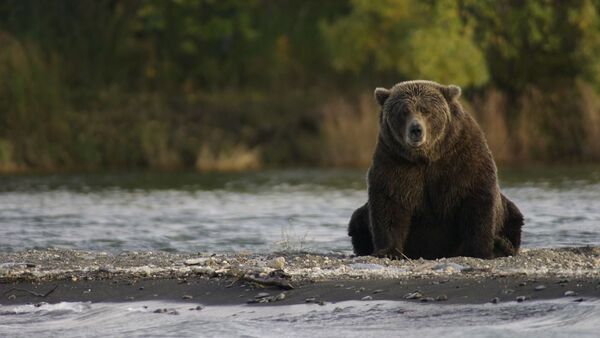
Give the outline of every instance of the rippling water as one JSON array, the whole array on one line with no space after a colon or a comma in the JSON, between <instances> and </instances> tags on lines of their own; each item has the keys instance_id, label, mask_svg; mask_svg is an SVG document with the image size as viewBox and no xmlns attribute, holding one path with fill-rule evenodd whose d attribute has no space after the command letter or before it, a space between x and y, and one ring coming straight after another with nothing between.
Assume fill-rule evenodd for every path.
<instances>
[{"instance_id":1,"label":"rippling water","mask_svg":"<svg viewBox=\"0 0 600 338\"><path fill-rule=\"evenodd\" d=\"M351 250L345 227L352 211L366 200L364 172L332 170L290 170L240 174L147 173L41 176L0 176L0 251L15 251L31 248L58 247L112 251L135 250L203 251L241 251L308 250L322 252ZM476 305L421 304L400 302L344 302L322 306L305 304L273 307L215 306L190 312L190 304L162 302L96 303L68 303L12 306L0 305L0 336L56 336L67 337L90 336L227 336L274 337L285 336L328 337L333 335L343 337L384 336L392 335L434 337L491 336L496 337L535 336L595 336L600 325L600 300L575 303L564 300L554 301ZM501 185L505 194L515 201L526 217L523 239L524 247L600 245L600 169L592 168L501 170ZM152 313L156 308L167 308L178 315Z\"/></svg>"},{"instance_id":2,"label":"rippling water","mask_svg":"<svg viewBox=\"0 0 600 338\"><path fill-rule=\"evenodd\" d=\"M313 304L262 307L234 306L213 306L197 311L190 304L158 302L102 303L65 303L36 305L0 306L0 331L7 336L34 337L49 335L64 337L102 337L109 336L150 337L154 336L169 337L195 336L208 337L236 336L251 337L376 337L399 336L440 337L558 337L583 336L596 337L600 326L600 301L575 302L563 300L521 303L488 304L480 305L441 305L386 301L349 301L321 306ZM157 309L168 308L168 313L152 313Z\"/></svg>"},{"instance_id":3,"label":"rippling water","mask_svg":"<svg viewBox=\"0 0 600 338\"><path fill-rule=\"evenodd\" d=\"M240 174L146 173L40 176L0 176L0 251L11 251L36 248L57 247L113 251L132 250L205 251L237 251L310 250L320 252L339 251L346 252L352 250L346 232L346 225L353 210L366 200L364 171L320 170L288 170ZM562 168L510 170L501 170L501 185L505 194L519 206L527 219L522 242L525 247L600 245L600 169L596 167L576 167L570 169Z\"/></svg>"}]
</instances>

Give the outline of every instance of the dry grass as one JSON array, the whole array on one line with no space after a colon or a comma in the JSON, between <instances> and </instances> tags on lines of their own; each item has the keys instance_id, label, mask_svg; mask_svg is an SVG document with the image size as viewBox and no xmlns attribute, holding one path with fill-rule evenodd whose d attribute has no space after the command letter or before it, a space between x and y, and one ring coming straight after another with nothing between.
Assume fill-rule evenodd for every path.
<instances>
[{"instance_id":1,"label":"dry grass","mask_svg":"<svg viewBox=\"0 0 600 338\"><path fill-rule=\"evenodd\" d=\"M0 173L4 173L15 172L19 171L19 166L14 162L13 157L13 148L11 144L6 140L0 139Z\"/></svg>"},{"instance_id":2,"label":"dry grass","mask_svg":"<svg viewBox=\"0 0 600 338\"><path fill-rule=\"evenodd\" d=\"M583 160L582 151L586 142L586 135L583 118L584 112L581 102L581 92L578 86L564 86L547 89L529 88L519 97L518 112L518 150L517 155L519 160L540 161L546 161Z\"/></svg>"},{"instance_id":3,"label":"dry grass","mask_svg":"<svg viewBox=\"0 0 600 338\"><path fill-rule=\"evenodd\" d=\"M227 150L216 151L212 150L207 146L203 146L196 159L196 169L200 171L218 171L222 172L229 171L234 171L255 170L261 167L260 153L258 149L250 149L243 145L237 145Z\"/></svg>"},{"instance_id":4,"label":"dry grass","mask_svg":"<svg viewBox=\"0 0 600 338\"><path fill-rule=\"evenodd\" d=\"M486 135L487 141L498 163L552 162L573 161L586 162L600 160L600 97L595 89L588 84L582 82L578 82L572 85L562 84L549 88L529 87L512 100L505 94L493 88L486 91L482 95L473 97L471 103L464 104L477 118Z\"/></svg>"},{"instance_id":5,"label":"dry grass","mask_svg":"<svg viewBox=\"0 0 600 338\"><path fill-rule=\"evenodd\" d=\"M167 169L181 167L181 162L177 151L173 149L169 141L169 131L167 126L156 120L144 121L140 127L140 144L143 156L147 164L154 168Z\"/></svg>"},{"instance_id":6,"label":"dry grass","mask_svg":"<svg viewBox=\"0 0 600 338\"><path fill-rule=\"evenodd\" d=\"M305 251L307 242L311 240L307 231L302 234L299 234L293 231L291 224L289 226L281 229L281 240L274 243L277 248L275 251L282 253L292 253L301 252Z\"/></svg>"},{"instance_id":7,"label":"dry grass","mask_svg":"<svg viewBox=\"0 0 600 338\"><path fill-rule=\"evenodd\" d=\"M324 145L322 151L324 165L359 167L365 167L370 163L378 132L378 109L371 95L363 94L354 102L341 97L337 97L326 102L321 108L322 115L321 128Z\"/></svg>"},{"instance_id":8,"label":"dry grass","mask_svg":"<svg viewBox=\"0 0 600 338\"><path fill-rule=\"evenodd\" d=\"M474 97L470 105L467 102L466 106L470 106L469 111L474 114L485 134L489 146L495 158L496 162L503 163L509 162L512 158L511 143L511 133L509 132L507 120L506 121L508 100L505 94L493 88L486 91L482 96Z\"/></svg>"},{"instance_id":9,"label":"dry grass","mask_svg":"<svg viewBox=\"0 0 600 338\"><path fill-rule=\"evenodd\" d=\"M581 101L580 103L583 115L583 124L586 136L585 142L583 146L583 155L586 160L591 161L600 161L600 98L591 86L582 83L578 83L578 88L581 94Z\"/></svg>"}]
</instances>

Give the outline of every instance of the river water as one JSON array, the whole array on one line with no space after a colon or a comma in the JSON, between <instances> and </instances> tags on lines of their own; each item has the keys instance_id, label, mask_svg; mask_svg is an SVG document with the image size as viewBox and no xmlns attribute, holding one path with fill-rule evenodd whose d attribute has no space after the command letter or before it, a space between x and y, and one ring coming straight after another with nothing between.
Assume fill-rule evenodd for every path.
<instances>
[{"instance_id":1,"label":"river water","mask_svg":"<svg viewBox=\"0 0 600 338\"><path fill-rule=\"evenodd\" d=\"M292 250L351 253L351 247L345 228L352 211L366 200L364 172L344 170L287 170L237 174L155 173L0 176L0 251L55 247L118 252L128 250L159 250L193 252L266 252ZM0 336L246 336L250 337L277 336L336 336L347 337L380 336L533 336L596 336L600 321L600 301L592 300L581 303L556 300L523 304L477 305L434 305L399 302L343 302L324 306L300 305L253 308L245 306L214 306L191 312L189 304L162 302L97 303L68 303L14 306L0 305ZM600 245L600 167L580 167L570 168L539 168L500 170L502 191L517 204L525 216L523 247L543 247ZM176 315L151 313L154 308L169 308L180 313Z\"/></svg>"},{"instance_id":2,"label":"river water","mask_svg":"<svg viewBox=\"0 0 600 338\"><path fill-rule=\"evenodd\" d=\"M238 306L219 306L207 307L199 311L190 309L191 304L160 302L99 303L65 303L40 305L0 306L0 332L9 337L38 337L45 336L68 337L104 337L108 336L127 337L185 337L189 336L212 337L361 337L463 337L467 336L484 337L597 337L600 320L600 301L594 300L580 303L564 300L536 301L519 304L441 305L385 301L347 301L323 306L302 304L285 306L256 307ZM158 308L167 308L169 312L158 314L152 312Z\"/></svg>"},{"instance_id":3,"label":"river water","mask_svg":"<svg viewBox=\"0 0 600 338\"><path fill-rule=\"evenodd\" d=\"M241 174L143 173L88 175L28 176L0 177L0 251L55 247L111 251L138 250L196 251L210 252L295 250L351 252L351 246L345 230L352 211L366 200L364 171L316 170L289 170ZM576 167L572 168L501 170L501 185L504 193L518 205L525 217L523 247L542 247L600 245L600 168Z\"/></svg>"}]
</instances>

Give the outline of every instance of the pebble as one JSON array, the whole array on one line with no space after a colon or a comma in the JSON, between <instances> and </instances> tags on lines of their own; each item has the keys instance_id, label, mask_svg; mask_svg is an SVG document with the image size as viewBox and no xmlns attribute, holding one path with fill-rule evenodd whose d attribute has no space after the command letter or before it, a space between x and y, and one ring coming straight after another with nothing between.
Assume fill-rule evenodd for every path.
<instances>
[{"instance_id":1,"label":"pebble","mask_svg":"<svg viewBox=\"0 0 600 338\"><path fill-rule=\"evenodd\" d=\"M8 296L9 301L10 300L12 300L16 299L16 295L12 294Z\"/></svg>"},{"instance_id":2,"label":"pebble","mask_svg":"<svg viewBox=\"0 0 600 338\"><path fill-rule=\"evenodd\" d=\"M310 298L306 298L305 301L307 303L314 303L316 302L316 298L314 297L308 297Z\"/></svg>"},{"instance_id":3,"label":"pebble","mask_svg":"<svg viewBox=\"0 0 600 338\"><path fill-rule=\"evenodd\" d=\"M382 289L377 289L375 290L371 293L376 294L383 293L385 291Z\"/></svg>"},{"instance_id":4,"label":"pebble","mask_svg":"<svg viewBox=\"0 0 600 338\"><path fill-rule=\"evenodd\" d=\"M528 299L528 297L526 296L518 296L517 298L516 296L516 301L518 302L522 302Z\"/></svg>"},{"instance_id":5,"label":"pebble","mask_svg":"<svg viewBox=\"0 0 600 338\"><path fill-rule=\"evenodd\" d=\"M421 298L420 301L423 302L431 302L435 301L435 299L431 297L423 297L425 298Z\"/></svg>"},{"instance_id":6,"label":"pebble","mask_svg":"<svg viewBox=\"0 0 600 338\"><path fill-rule=\"evenodd\" d=\"M491 299L491 303L496 304L500 302L500 299L497 297L495 297Z\"/></svg>"},{"instance_id":7,"label":"pebble","mask_svg":"<svg viewBox=\"0 0 600 338\"><path fill-rule=\"evenodd\" d=\"M98 272L103 273L110 273L114 272L114 269L112 267L108 266L103 266L99 268L98 267Z\"/></svg>"},{"instance_id":8,"label":"pebble","mask_svg":"<svg viewBox=\"0 0 600 338\"><path fill-rule=\"evenodd\" d=\"M245 303L249 304L264 303L268 302L265 299L263 302L263 299L250 299Z\"/></svg>"},{"instance_id":9,"label":"pebble","mask_svg":"<svg viewBox=\"0 0 600 338\"><path fill-rule=\"evenodd\" d=\"M369 295L362 297L361 299L362 301L371 300L373 299L372 296L367 296Z\"/></svg>"},{"instance_id":10,"label":"pebble","mask_svg":"<svg viewBox=\"0 0 600 338\"><path fill-rule=\"evenodd\" d=\"M193 297L192 295L184 295L183 294L182 299L186 300L190 300L194 298Z\"/></svg>"},{"instance_id":11,"label":"pebble","mask_svg":"<svg viewBox=\"0 0 600 338\"><path fill-rule=\"evenodd\" d=\"M198 265L203 264L209 259L207 258L191 258L193 259L188 259L184 261L184 264L188 266L194 265Z\"/></svg>"},{"instance_id":12,"label":"pebble","mask_svg":"<svg viewBox=\"0 0 600 338\"><path fill-rule=\"evenodd\" d=\"M527 284L527 282L520 282L518 285L522 287L522 286L526 286Z\"/></svg>"},{"instance_id":13,"label":"pebble","mask_svg":"<svg viewBox=\"0 0 600 338\"><path fill-rule=\"evenodd\" d=\"M259 293L255 298L247 301L248 304L259 303L266 303L280 301L286 298L286 297L285 293L281 293L277 295L273 296L269 296L269 294L267 293Z\"/></svg>"},{"instance_id":14,"label":"pebble","mask_svg":"<svg viewBox=\"0 0 600 338\"><path fill-rule=\"evenodd\" d=\"M215 271L213 268L205 266L194 266L192 269L193 272L197 274L204 275L211 277L215 276Z\"/></svg>"},{"instance_id":15,"label":"pebble","mask_svg":"<svg viewBox=\"0 0 600 338\"><path fill-rule=\"evenodd\" d=\"M386 268L385 267L379 264L369 263L353 263L348 265L351 269L358 270L371 270L369 271L383 270Z\"/></svg>"},{"instance_id":16,"label":"pebble","mask_svg":"<svg viewBox=\"0 0 600 338\"><path fill-rule=\"evenodd\" d=\"M285 264L286 262L284 257L276 257L269 262L269 267L276 269L282 270L285 266Z\"/></svg>"},{"instance_id":17,"label":"pebble","mask_svg":"<svg viewBox=\"0 0 600 338\"><path fill-rule=\"evenodd\" d=\"M575 299L574 298L574 302L583 302L584 300L584 299L580 297Z\"/></svg>"},{"instance_id":18,"label":"pebble","mask_svg":"<svg viewBox=\"0 0 600 338\"><path fill-rule=\"evenodd\" d=\"M541 291L547 288L546 287L545 285L538 285L533 289L536 291Z\"/></svg>"},{"instance_id":19,"label":"pebble","mask_svg":"<svg viewBox=\"0 0 600 338\"><path fill-rule=\"evenodd\" d=\"M409 293L404 296L405 299L420 299L422 296L423 295L419 292L412 292L414 293Z\"/></svg>"},{"instance_id":20,"label":"pebble","mask_svg":"<svg viewBox=\"0 0 600 338\"><path fill-rule=\"evenodd\" d=\"M566 291L564 292L564 296L577 296L577 293L571 290Z\"/></svg>"},{"instance_id":21,"label":"pebble","mask_svg":"<svg viewBox=\"0 0 600 338\"><path fill-rule=\"evenodd\" d=\"M432 266L432 270L440 272L446 272L450 273L455 272L460 272L464 270L468 270L469 267L460 264L454 263L441 263L443 264L438 264L433 267Z\"/></svg>"},{"instance_id":22,"label":"pebble","mask_svg":"<svg viewBox=\"0 0 600 338\"><path fill-rule=\"evenodd\" d=\"M447 301L448 299L447 295L443 294L441 295L440 295L436 297L436 301Z\"/></svg>"},{"instance_id":23,"label":"pebble","mask_svg":"<svg viewBox=\"0 0 600 338\"><path fill-rule=\"evenodd\" d=\"M270 296L270 294L265 292L260 292L262 293L259 293L254 297L258 299L263 298Z\"/></svg>"}]
</instances>

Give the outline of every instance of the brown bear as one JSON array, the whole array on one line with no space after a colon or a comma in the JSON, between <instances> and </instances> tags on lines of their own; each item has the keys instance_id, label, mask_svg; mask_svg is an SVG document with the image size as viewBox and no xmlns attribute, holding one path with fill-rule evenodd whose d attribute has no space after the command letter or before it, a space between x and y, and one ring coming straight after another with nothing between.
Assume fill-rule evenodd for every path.
<instances>
[{"instance_id":1,"label":"brown bear","mask_svg":"<svg viewBox=\"0 0 600 338\"><path fill-rule=\"evenodd\" d=\"M516 254L520 245L523 217L518 208L500 192L495 164L482 131L472 116L464 111L458 100L462 90L456 85L443 86L433 81L403 81L390 89L376 88L374 95L381 108L379 115L379 134L372 162L367 175L368 191L368 202L354 212L348 225L355 254L397 258L420 258L431 259L455 256L468 256L488 259Z\"/></svg>"}]
</instances>

